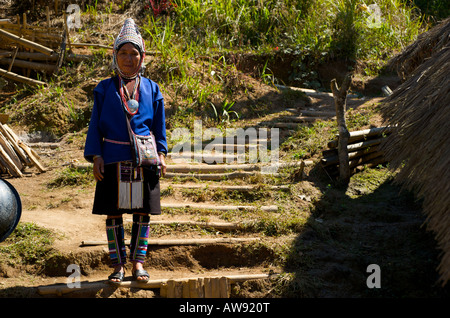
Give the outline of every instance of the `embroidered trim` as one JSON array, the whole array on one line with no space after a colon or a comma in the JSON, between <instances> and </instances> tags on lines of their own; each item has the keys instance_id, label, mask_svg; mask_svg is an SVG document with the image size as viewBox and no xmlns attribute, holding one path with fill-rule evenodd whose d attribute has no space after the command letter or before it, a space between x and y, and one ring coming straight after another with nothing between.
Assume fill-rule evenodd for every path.
<instances>
[{"instance_id":1,"label":"embroidered trim","mask_svg":"<svg viewBox=\"0 0 450 318\"><path fill-rule=\"evenodd\" d=\"M130 142L117 141L115 140L104 138L104 141L111 143L123 145L130 145Z\"/></svg>"},{"instance_id":2,"label":"embroidered trim","mask_svg":"<svg viewBox=\"0 0 450 318\"><path fill-rule=\"evenodd\" d=\"M119 192L118 201L118 209L138 209L143 207L143 185L144 187L143 178L143 172L141 167L134 168L130 162L120 162L118 166L118 194Z\"/></svg>"}]
</instances>

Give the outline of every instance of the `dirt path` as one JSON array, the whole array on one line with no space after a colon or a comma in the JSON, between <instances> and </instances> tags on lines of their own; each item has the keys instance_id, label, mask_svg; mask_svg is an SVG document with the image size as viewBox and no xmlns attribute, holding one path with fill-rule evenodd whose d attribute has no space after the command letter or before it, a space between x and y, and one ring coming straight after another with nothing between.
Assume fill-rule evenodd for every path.
<instances>
[{"instance_id":1,"label":"dirt path","mask_svg":"<svg viewBox=\"0 0 450 318\"><path fill-rule=\"evenodd\" d=\"M316 188L314 176L307 179L294 184L303 188L315 205L315 215L309 219L304 231L295 235L270 236L255 232L250 233L192 229L187 229L180 226L169 227L162 231L155 230L152 238L169 239L214 238L258 238L257 245L235 244L208 244L151 246L146 266L154 280L162 280L195 277L280 273L287 271L293 278L289 282L300 295L287 295L287 297L359 297L368 291L360 284L366 280L365 266L371 262L383 262L385 268L397 263L394 270L402 271L404 279L397 282L392 273L384 274L398 285L385 287L386 294L407 292L409 296L417 289L420 296L442 292L431 289L428 285L418 286L424 281L432 283L433 269L429 260L436 256L429 250L432 243L426 235L422 238L420 233L423 219L418 208L407 201L399 201L398 190L388 185L377 185L377 191L358 187L357 181L346 194L339 190ZM109 272L106 245L92 246L79 246L82 241L105 241L104 217L91 214L94 190L94 184L50 189L47 185L59 175L64 166L72 162L84 163L82 134L63 138L59 149L39 149L41 160L49 170L43 174L28 174L25 178L8 178L20 194L23 206L21 222L30 222L55 231L59 237L53 247L63 255L49 260L45 273L25 273L13 268L7 268L0 285L7 293L21 297L59 297L57 293L44 296L38 294L38 287L67 283L66 268L70 263L79 264L82 269L82 282L92 282L91 288L67 295L67 297L148 297L161 297L159 289L112 288L103 283ZM236 222L238 213L226 212L205 212L189 209L168 209L152 220L224 221L225 216ZM222 205L221 199L214 200L203 190L195 189L193 195L185 196L174 188L162 195L162 203L187 203L196 204L195 199L203 203ZM268 279L234 289L234 297L264 297L274 289ZM288 254L287 263L296 264L294 268L281 268L272 261L278 247L295 245L297 255ZM167 178L162 181L163 189L180 182L185 185L214 184L229 184L228 180L216 181L181 180L176 178ZM331 96L313 97L309 108L331 112L334 108ZM361 99L353 98L348 100L348 108L362 109L376 105L381 99ZM273 219L283 220L283 213L269 212ZM350 198L352 191L356 194L367 193L366 197L360 199ZM266 200L257 200L259 205L271 204L269 194ZM410 279L411 275L424 275L428 276L422 280ZM270 117L283 121L283 116L275 112ZM400 265L415 263L414 270ZM372 120L374 125L381 124L375 116ZM249 213L242 211L240 215L244 220ZM244 180L235 181L241 185L249 184ZM307 201L298 200L300 204L312 204ZM280 113L286 114L286 110L280 109ZM288 128L284 133L290 133Z\"/></svg>"}]
</instances>

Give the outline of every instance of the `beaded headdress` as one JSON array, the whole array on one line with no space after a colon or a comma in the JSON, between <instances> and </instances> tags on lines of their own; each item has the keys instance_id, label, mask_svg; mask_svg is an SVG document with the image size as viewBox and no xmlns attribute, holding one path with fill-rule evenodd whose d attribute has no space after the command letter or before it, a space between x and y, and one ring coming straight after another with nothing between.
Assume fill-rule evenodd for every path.
<instances>
[{"instance_id":1,"label":"beaded headdress","mask_svg":"<svg viewBox=\"0 0 450 318\"><path fill-rule=\"evenodd\" d=\"M127 79L131 79L136 77L141 71L141 67L145 56L145 44L143 39L137 26L132 18L127 18L124 23L119 34L116 39L114 43L113 50L113 65L114 69L118 72L120 76ZM117 61L117 53L121 46L126 43L131 43L137 46L141 54L141 58L137 70L132 74L126 74L122 72L118 66Z\"/></svg>"}]
</instances>

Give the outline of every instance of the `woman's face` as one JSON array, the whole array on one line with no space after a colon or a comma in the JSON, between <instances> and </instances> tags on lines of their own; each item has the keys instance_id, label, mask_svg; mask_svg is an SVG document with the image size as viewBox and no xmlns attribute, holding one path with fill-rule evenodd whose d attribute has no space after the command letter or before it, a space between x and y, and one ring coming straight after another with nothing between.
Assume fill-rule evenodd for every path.
<instances>
[{"instance_id":1,"label":"woman's face","mask_svg":"<svg viewBox=\"0 0 450 318\"><path fill-rule=\"evenodd\" d=\"M117 62L118 66L123 73L127 74L131 74L135 72L139 66L140 58L140 54L136 47L130 43L125 43L119 50L117 54Z\"/></svg>"}]
</instances>

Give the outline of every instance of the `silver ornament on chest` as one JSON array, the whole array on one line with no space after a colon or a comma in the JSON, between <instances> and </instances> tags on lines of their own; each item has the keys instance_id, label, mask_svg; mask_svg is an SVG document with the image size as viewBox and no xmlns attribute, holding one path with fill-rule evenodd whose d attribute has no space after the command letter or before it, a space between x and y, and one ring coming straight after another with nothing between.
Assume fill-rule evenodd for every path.
<instances>
[{"instance_id":1,"label":"silver ornament on chest","mask_svg":"<svg viewBox=\"0 0 450 318\"><path fill-rule=\"evenodd\" d=\"M131 99L127 101L127 106L129 110L131 113L135 113L138 110L139 106L139 102L133 99Z\"/></svg>"}]
</instances>

